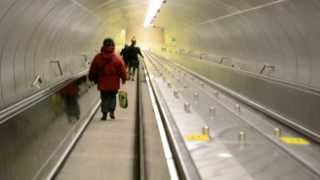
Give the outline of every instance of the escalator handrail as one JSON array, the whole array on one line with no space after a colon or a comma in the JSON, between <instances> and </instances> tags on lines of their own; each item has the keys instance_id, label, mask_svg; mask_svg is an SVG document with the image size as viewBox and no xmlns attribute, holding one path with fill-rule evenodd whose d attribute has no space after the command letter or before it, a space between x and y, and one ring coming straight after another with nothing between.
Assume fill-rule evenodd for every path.
<instances>
[{"instance_id":1,"label":"escalator handrail","mask_svg":"<svg viewBox=\"0 0 320 180\"><path fill-rule=\"evenodd\" d=\"M61 80L58 82L42 90L38 91L31 95L5 108L0 110L0 125L1 125L7 122L13 117L21 113L40 102L44 99L54 94L62 88L67 84L73 80L83 76L87 74L88 70L84 70L73 76L69 78Z\"/></svg>"}]
</instances>

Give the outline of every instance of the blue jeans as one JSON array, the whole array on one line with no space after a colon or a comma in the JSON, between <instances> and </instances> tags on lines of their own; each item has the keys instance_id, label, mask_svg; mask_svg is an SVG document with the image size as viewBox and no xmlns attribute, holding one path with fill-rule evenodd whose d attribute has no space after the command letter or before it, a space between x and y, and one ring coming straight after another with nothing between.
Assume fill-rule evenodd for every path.
<instances>
[{"instance_id":1,"label":"blue jeans","mask_svg":"<svg viewBox=\"0 0 320 180\"><path fill-rule=\"evenodd\" d=\"M105 113L114 112L116 108L116 97L117 91L102 91L100 92L101 102L102 100L101 105L101 109L102 113Z\"/></svg>"}]
</instances>

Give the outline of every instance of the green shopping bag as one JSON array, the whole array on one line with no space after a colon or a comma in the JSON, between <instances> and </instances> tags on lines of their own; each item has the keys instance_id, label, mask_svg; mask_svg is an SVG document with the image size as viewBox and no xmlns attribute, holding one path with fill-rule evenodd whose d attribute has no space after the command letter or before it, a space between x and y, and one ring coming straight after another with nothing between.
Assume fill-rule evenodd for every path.
<instances>
[{"instance_id":1,"label":"green shopping bag","mask_svg":"<svg viewBox=\"0 0 320 180\"><path fill-rule=\"evenodd\" d=\"M126 91L119 91L119 96L118 94L119 99L119 103L121 108L127 108L128 106L128 96Z\"/></svg>"}]
</instances>

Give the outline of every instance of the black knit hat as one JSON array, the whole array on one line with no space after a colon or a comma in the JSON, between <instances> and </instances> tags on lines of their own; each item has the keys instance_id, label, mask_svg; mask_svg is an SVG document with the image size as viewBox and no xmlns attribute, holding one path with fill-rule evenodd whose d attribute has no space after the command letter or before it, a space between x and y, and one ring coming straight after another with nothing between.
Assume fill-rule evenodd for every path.
<instances>
[{"instance_id":1,"label":"black knit hat","mask_svg":"<svg viewBox=\"0 0 320 180\"><path fill-rule=\"evenodd\" d=\"M114 39L109 38L105 38L107 39L104 39L103 44L104 47L110 46L114 46L115 44L113 40Z\"/></svg>"}]
</instances>

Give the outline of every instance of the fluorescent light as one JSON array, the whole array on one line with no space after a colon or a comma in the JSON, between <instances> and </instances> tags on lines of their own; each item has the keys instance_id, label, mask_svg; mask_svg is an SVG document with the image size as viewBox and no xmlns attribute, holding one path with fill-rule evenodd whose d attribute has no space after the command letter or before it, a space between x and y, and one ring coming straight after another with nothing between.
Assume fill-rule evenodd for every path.
<instances>
[{"instance_id":1,"label":"fluorescent light","mask_svg":"<svg viewBox=\"0 0 320 180\"><path fill-rule=\"evenodd\" d=\"M144 27L146 27L150 26L155 18L156 15L160 9L162 4L163 4L164 0L149 0L149 6L148 10L144 23Z\"/></svg>"},{"instance_id":2,"label":"fluorescent light","mask_svg":"<svg viewBox=\"0 0 320 180\"><path fill-rule=\"evenodd\" d=\"M230 158L233 156L229 153L219 153L218 156L224 158Z\"/></svg>"}]
</instances>

